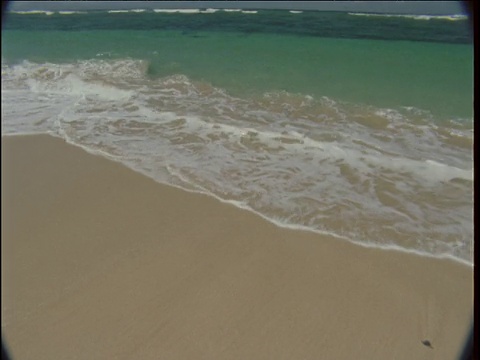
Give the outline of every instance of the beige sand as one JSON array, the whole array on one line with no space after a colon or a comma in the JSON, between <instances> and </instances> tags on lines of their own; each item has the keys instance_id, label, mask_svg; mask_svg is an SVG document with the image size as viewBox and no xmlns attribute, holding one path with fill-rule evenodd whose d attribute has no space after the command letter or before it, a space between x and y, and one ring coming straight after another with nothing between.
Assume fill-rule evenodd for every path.
<instances>
[{"instance_id":1,"label":"beige sand","mask_svg":"<svg viewBox=\"0 0 480 360\"><path fill-rule=\"evenodd\" d=\"M204 196L161 185L118 164L92 155L49 136L2 137L2 333L15 359L355 359L454 359L459 351L470 323L473 300L472 268L446 260L436 260L398 252L369 249L314 234L281 229L252 214ZM421 344L426 338L431 342L433 349Z\"/></svg>"}]
</instances>

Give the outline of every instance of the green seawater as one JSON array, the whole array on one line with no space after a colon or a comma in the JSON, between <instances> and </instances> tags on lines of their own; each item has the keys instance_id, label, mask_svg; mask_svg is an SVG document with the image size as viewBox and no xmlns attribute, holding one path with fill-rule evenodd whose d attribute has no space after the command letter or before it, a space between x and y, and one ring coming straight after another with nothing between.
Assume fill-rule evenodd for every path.
<instances>
[{"instance_id":1,"label":"green seawater","mask_svg":"<svg viewBox=\"0 0 480 360\"><path fill-rule=\"evenodd\" d=\"M12 16L7 27L2 34L2 59L8 62L27 60L35 62L70 62L80 60L134 58L149 62L148 75L154 77L176 74L183 74L194 80L205 81L235 96L256 96L267 92L284 91L319 97L325 96L341 101L387 108L413 107L431 112L439 120L472 119L473 77L473 46L468 41L465 21L411 20L363 18L341 14L310 13L294 15L284 11L271 11L252 15L240 15L243 20L237 24L225 21L226 14L110 14L105 12L70 16L22 15ZM321 14L319 21L330 21L328 29L317 29L315 35L306 31L317 26L314 15ZM464 36L445 34L445 26L457 26L453 30L465 32ZM341 30L335 28L335 21L350 28ZM425 32L424 38L418 38L420 30ZM388 34L380 39L372 34ZM397 27L389 32L392 22ZM297 29L300 25L304 26L303 32ZM13 25L16 18L22 20ZM404 36L397 35L403 30ZM426 28L415 29L420 25Z\"/></svg>"}]
</instances>

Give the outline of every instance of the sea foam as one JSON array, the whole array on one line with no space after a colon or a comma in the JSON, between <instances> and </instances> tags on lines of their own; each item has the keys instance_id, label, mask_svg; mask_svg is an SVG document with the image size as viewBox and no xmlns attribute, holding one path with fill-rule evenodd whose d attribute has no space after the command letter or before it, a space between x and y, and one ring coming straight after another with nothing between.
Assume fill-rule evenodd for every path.
<instances>
[{"instance_id":1,"label":"sea foam","mask_svg":"<svg viewBox=\"0 0 480 360\"><path fill-rule=\"evenodd\" d=\"M397 18L405 18L417 20L444 20L455 21L468 20L468 16L462 14L446 15L417 15L395 14L390 14L368 13L348 13L349 15L356 16L376 17Z\"/></svg>"},{"instance_id":2,"label":"sea foam","mask_svg":"<svg viewBox=\"0 0 480 360\"><path fill-rule=\"evenodd\" d=\"M329 234L367 246L397 249L440 257L452 257L468 263L471 259L471 246L473 237L472 200L471 195L473 175L471 161L464 151L444 141L440 135L443 126L427 121L418 124L409 117L415 109L380 109L358 104L353 107L339 100L285 92L271 92L250 100L231 96L226 91L179 74L154 79L147 76L148 62L132 59L117 60L91 60L65 64L23 62L15 65L2 64L2 133L8 134L45 132L55 134L89 151L115 160L160 182L209 195L254 212L281 226ZM352 121L360 112L366 117L381 117L388 124L384 127L370 127L368 121ZM473 137L468 129L455 128L464 137Z\"/></svg>"}]
</instances>

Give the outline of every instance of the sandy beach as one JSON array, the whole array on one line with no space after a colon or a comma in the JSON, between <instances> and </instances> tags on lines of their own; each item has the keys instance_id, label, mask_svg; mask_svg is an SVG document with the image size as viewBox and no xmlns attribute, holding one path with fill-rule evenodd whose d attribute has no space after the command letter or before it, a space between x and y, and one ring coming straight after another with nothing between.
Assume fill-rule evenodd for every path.
<instances>
[{"instance_id":1,"label":"sandy beach","mask_svg":"<svg viewBox=\"0 0 480 360\"><path fill-rule=\"evenodd\" d=\"M454 359L460 352L471 322L473 303L472 268L449 260L428 258L405 253L366 248L325 236L280 228L255 215L203 195L190 193L160 184L117 163L90 154L59 139L45 135L2 137L2 334L13 359L384 359ZM432 347L422 344L427 339Z\"/></svg>"}]
</instances>

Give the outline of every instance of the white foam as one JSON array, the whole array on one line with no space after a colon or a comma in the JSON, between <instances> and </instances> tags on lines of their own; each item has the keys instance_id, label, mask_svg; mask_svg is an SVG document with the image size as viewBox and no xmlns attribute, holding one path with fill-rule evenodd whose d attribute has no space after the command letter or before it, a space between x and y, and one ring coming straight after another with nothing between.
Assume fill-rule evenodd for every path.
<instances>
[{"instance_id":1,"label":"white foam","mask_svg":"<svg viewBox=\"0 0 480 360\"><path fill-rule=\"evenodd\" d=\"M146 9L131 9L129 10L112 10L106 11L109 13L142 13L146 11Z\"/></svg>"},{"instance_id":2,"label":"white foam","mask_svg":"<svg viewBox=\"0 0 480 360\"><path fill-rule=\"evenodd\" d=\"M245 14L256 14L259 12L256 10L242 10L241 12Z\"/></svg>"},{"instance_id":3,"label":"white foam","mask_svg":"<svg viewBox=\"0 0 480 360\"><path fill-rule=\"evenodd\" d=\"M293 14L299 14L304 12L302 11L298 11L290 10L289 12Z\"/></svg>"},{"instance_id":4,"label":"white foam","mask_svg":"<svg viewBox=\"0 0 480 360\"><path fill-rule=\"evenodd\" d=\"M451 15L417 15L395 14L389 14L367 13L349 13L347 14L355 16L378 17L384 17L403 18L407 18L417 20L433 20L431 19L440 20L448 20L450 21L467 20L469 16L459 14Z\"/></svg>"},{"instance_id":5,"label":"white foam","mask_svg":"<svg viewBox=\"0 0 480 360\"><path fill-rule=\"evenodd\" d=\"M76 11L59 11L58 13L62 15L66 15L79 14L85 14L88 12Z\"/></svg>"},{"instance_id":6,"label":"white foam","mask_svg":"<svg viewBox=\"0 0 480 360\"><path fill-rule=\"evenodd\" d=\"M214 13L220 10L218 9L208 8L208 9L200 11L200 13Z\"/></svg>"},{"instance_id":7,"label":"white foam","mask_svg":"<svg viewBox=\"0 0 480 360\"><path fill-rule=\"evenodd\" d=\"M417 20L433 20L431 19L438 20L447 20L452 21L467 20L469 16L461 15L447 15L443 16L439 15L421 15L417 16L406 16L404 17L411 18Z\"/></svg>"},{"instance_id":8,"label":"white foam","mask_svg":"<svg viewBox=\"0 0 480 360\"><path fill-rule=\"evenodd\" d=\"M311 232L316 234L329 236L343 241L347 241L357 246L385 251L395 251L423 257L438 259L443 259L456 262L468 266L473 266L473 263L448 253L434 254L424 251L402 247L394 244L388 244L384 245L380 244L361 241L356 241L350 238L339 235L333 232L316 230L309 227L296 224L293 224L270 217L248 206L244 201L227 200L203 188L199 187L194 189L166 182L158 181L161 183L175 187L188 192L206 195L213 197L220 202L234 206L243 210L251 212L271 223L279 227L296 231L300 231ZM169 171L182 180L185 184L189 181L174 170L170 168ZM129 166L132 170L138 171L149 177L149 173L142 172L137 168Z\"/></svg>"},{"instance_id":9,"label":"white foam","mask_svg":"<svg viewBox=\"0 0 480 360\"><path fill-rule=\"evenodd\" d=\"M430 176L438 179L442 179L443 181L447 181L458 178L473 181L473 169L471 170L460 169L455 167L440 163L433 160L425 160L425 163L428 164L428 171Z\"/></svg>"},{"instance_id":10,"label":"white foam","mask_svg":"<svg viewBox=\"0 0 480 360\"><path fill-rule=\"evenodd\" d=\"M39 14L51 15L55 13L51 11L39 10L30 10L28 11L10 11L11 13L20 14L28 15Z\"/></svg>"},{"instance_id":11,"label":"white foam","mask_svg":"<svg viewBox=\"0 0 480 360\"><path fill-rule=\"evenodd\" d=\"M158 181L189 190L205 193L253 212L281 226L327 234L373 247L400 248L440 257L449 255L467 261L470 254L468 246L473 236L468 182L449 181L455 178L472 181L471 154L442 142L433 126L427 123L419 126L409 122L407 115L391 109L362 108L361 112L384 117L390 126L374 130L350 119L357 114L339 101L284 92L268 94L254 101L232 97L221 89L191 81L186 75L176 75L153 80L144 74L148 63L132 59L119 60L90 60L67 64L38 64L26 62L11 66L2 63L2 130L3 134L51 132L90 151L120 162ZM443 201L414 200L419 193L432 194ZM301 115L291 118L281 110L288 106ZM382 194L392 199L394 207L382 201ZM390 239L392 229L399 233L399 239ZM414 244L412 239L420 239L426 242ZM463 246L453 247L452 239ZM331 225L341 221L342 227Z\"/></svg>"},{"instance_id":12,"label":"white foam","mask_svg":"<svg viewBox=\"0 0 480 360\"><path fill-rule=\"evenodd\" d=\"M85 95L95 95L106 100L117 100L119 99L124 100L132 96L133 92L116 88L111 86L94 83L89 83L82 80L75 75L69 74L62 78L58 78L53 81L46 81L31 79L27 79L26 82L34 93L46 93L62 95L67 94L84 96Z\"/></svg>"},{"instance_id":13,"label":"white foam","mask_svg":"<svg viewBox=\"0 0 480 360\"><path fill-rule=\"evenodd\" d=\"M200 13L200 9L154 9L153 11L157 13L180 13L187 14Z\"/></svg>"}]
</instances>

